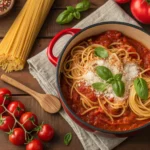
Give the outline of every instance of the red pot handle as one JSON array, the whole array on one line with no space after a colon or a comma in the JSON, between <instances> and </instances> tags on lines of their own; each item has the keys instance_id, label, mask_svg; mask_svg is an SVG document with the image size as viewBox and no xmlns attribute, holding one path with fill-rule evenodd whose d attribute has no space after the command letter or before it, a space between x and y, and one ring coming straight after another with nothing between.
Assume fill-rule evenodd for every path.
<instances>
[{"instance_id":1,"label":"red pot handle","mask_svg":"<svg viewBox=\"0 0 150 150\"><path fill-rule=\"evenodd\" d=\"M61 31L57 34L55 36L51 41L48 47L47 51L47 55L50 62L55 66L57 65L58 61L58 57L55 57L53 54L53 48L55 44L58 40L60 38L64 35L67 34L71 34L72 36L79 32L81 29L77 29L69 28L70 29L66 29Z\"/></svg>"}]
</instances>

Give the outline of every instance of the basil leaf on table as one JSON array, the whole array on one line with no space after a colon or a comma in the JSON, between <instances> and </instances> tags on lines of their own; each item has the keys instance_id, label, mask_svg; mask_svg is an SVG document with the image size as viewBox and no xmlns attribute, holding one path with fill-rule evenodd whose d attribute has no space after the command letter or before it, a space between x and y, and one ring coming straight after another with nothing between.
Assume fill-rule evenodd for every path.
<instances>
[{"instance_id":1,"label":"basil leaf on table","mask_svg":"<svg viewBox=\"0 0 150 150\"><path fill-rule=\"evenodd\" d=\"M148 99L148 86L146 81L142 78L136 78L134 81L134 86L137 94L141 99L146 100Z\"/></svg>"},{"instance_id":2,"label":"basil leaf on table","mask_svg":"<svg viewBox=\"0 0 150 150\"><path fill-rule=\"evenodd\" d=\"M107 50L105 48L101 47L97 47L96 49L95 47L95 55L100 57L103 58L107 58L109 56Z\"/></svg>"},{"instance_id":3,"label":"basil leaf on table","mask_svg":"<svg viewBox=\"0 0 150 150\"><path fill-rule=\"evenodd\" d=\"M76 10L80 11L80 12L88 10L90 6L90 4L89 0L83 0L83 1L77 4L75 8L76 8Z\"/></svg>"},{"instance_id":4,"label":"basil leaf on table","mask_svg":"<svg viewBox=\"0 0 150 150\"><path fill-rule=\"evenodd\" d=\"M107 81L108 79L113 77L113 74L112 73L107 67L103 66L98 66L97 68L96 66L96 71L97 73L102 79Z\"/></svg>"},{"instance_id":5,"label":"basil leaf on table","mask_svg":"<svg viewBox=\"0 0 150 150\"><path fill-rule=\"evenodd\" d=\"M112 84L112 86L113 90L118 97L122 97L124 95L125 89L125 85L123 81L119 80L115 80Z\"/></svg>"},{"instance_id":6,"label":"basil leaf on table","mask_svg":"<svg viewBox=\"0 0 150 150\"><path fill-rule=\"evenodd\" d=\"M72 133L67 133L64 137L64 143L65 145L69 145L70 141L71 143L72 137Z\"/></svg>"},{"instance_id":7,"label":"basil leaf on table","mask_svg":"<svg viewBox=\"0 0 150 150\"><path fill-rule=\"evenodd\" d=\"M57 17L56 22L60 24L66 24L72 21L74 17L73 14L74 13L69 12L71 11L66 10L64 11Z\"/></svg>"},{"instance_id":8,"label":"basil leaf on table","mask_svg":"<svg viewBox=\"0 0 150 150\"><path fill-rule=\"evenodd\" d=\"M76 19L80 19L81 16L79 11L74 11L73 15Z\"/></svg>"},{"instance_id":9,"label":"basil leaf on table","mask_svg":"<svg viewBox=\"0 0 150 150\"><path fill-rule=\"evenodd\" d=\"M121 80L122 78L122 74L116 74L114 77L115 80Z\"/></svg>"},{"instance_id":10,"label":"basil leaf on table","mask_svg":"<svg viewBox=\"0 0 150 150\"><path fill-rule=\"evenodd\" d=\"M65 24L70 23L74 18L79 19L81 18L81 16L80 12L85 11L88 9L89 9L90 5L90 4L89 0L82 0L82 2L78 3L75 8L72 6L67 6L67 9L61 13L59 15L56 20L57 23L62 25Z\"/></svg>"},{"instance_id":11,"label":"basil leaf on table","mask_svg":"<svg viewBox=\"0 0 150 150\"><path fill-rule=\"evenodd\" d=\"M96 83L94 83L92 84L93 88L99 91L103 91L101 92L105 91L108 85L109 84L98 82Z\"/></svg>"},{"instance_id":12,"label":"basil leaf on table","mask_svg":"<svg viewBox=\"0 0 150 150\"><path fill-rule=\"evenodd\" d=\"M68 9L66 10L73 13L75 10L76 9L72 6L67 6L66 8Z\"/></svg>"}]
</instances>

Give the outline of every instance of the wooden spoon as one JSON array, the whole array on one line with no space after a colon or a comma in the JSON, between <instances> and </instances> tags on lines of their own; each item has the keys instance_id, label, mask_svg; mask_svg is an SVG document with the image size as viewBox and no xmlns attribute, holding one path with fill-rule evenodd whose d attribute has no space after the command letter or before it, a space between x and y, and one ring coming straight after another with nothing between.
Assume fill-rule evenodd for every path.
<instances>
[{"instance_id":1,"label":"wooden spoon","mask_svg":"<svg viewBox=\"0 0 150 150\"><path fill-rule=\"evenodd\" d=\"M59 111L61 107L61 104L58 98L52 95L48 94L41 94L31 89L15 80L11 78L6 75L3 74L1 77L1 81L2 80L11 85L19 89L20 89L25 92L29 94L35 98L39 103L44 110L49 113L55 113Z\"/></svg>"}]
</instances>

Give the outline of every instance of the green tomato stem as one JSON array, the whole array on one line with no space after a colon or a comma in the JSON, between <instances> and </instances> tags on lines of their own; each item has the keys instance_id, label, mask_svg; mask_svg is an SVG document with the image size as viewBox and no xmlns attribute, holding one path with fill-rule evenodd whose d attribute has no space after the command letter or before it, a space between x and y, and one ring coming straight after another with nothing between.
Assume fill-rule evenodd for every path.
<instances>
[{"instance_id":1,"label":"green tomato stem","mask_svg":"<svg viewBox=\"0 0 150 150\"><path fill-rule=\"evenodd\" d=\"M146 0L147 3L150 4L150 0Z\"/></svg>"},{"instance_id":2,"label":"green tomato stem","mask_svg":"<svg viewBox=\"0 0 150 150\"><path fill-rule=\"evenodd\" d=\"M10 114L12 114L10 115L14 118L15 122L14 125L12 129L13 130L16 124L16 123L20 126L21 126L25 133L25 139L27 142L27 134L29 134L30 136L31 132L28 132L24 127L16 118L13 113L12 113L6 108L4 104L6 99L5 97L4 100L2 104L3 105L0 105L1 106L3 107L5 111L3 112L8 112Z\"/></svg>"},{"instance_id":3,"label":"green tomato stem","mask_svg":"<svg viewBox=\"0 0 150 150\"><path fill-rule=\"evenodd\" d=\"M8 112L10 115L11 113L11 115L14 119L15 121L13 129L14 129L14 128L16 124L16 123L20 126L21 126L25 133L25 139L27 142L27 134L30 134L24 127L15 117L13 113L9 112L5 106L3 106L6 112Z\"/></svg>"}]
</instances>

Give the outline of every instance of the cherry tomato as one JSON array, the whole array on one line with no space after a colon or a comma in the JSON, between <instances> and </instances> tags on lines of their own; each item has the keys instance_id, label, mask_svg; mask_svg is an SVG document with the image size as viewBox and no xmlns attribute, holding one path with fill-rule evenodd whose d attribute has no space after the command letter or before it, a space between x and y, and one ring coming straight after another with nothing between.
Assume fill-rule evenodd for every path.
<instances>
[{"instance_id":1,"label":"cherry tomato","mask_svg":"<svg viewBox=\"0 0 150 150\"><path fill-rule=\"evenodd\" d=\"M18 145L23 145L25 142L25 133L23 129L21 128L16 128L12 131L13 132L9 134L9 140L12 144L16 145L20 146Z\"/></svg>"},{"instance_id":2,"label":"cherry tomato","mask_svg":"<svg viewBox=\"0 0 150 150\"><path fill-rule=\"evenodd\" d=\"M150 1L148 0L132 0L131 3L131 11L134 17L139 21L145 24L150 24Z\"/></svg>"},{"instance_id":3,"label":"cherry tomato","mask_svg":"<svg viewBox=\"0 0 150 150\"><path fill-rule=\"evenodd\" d=\"M40 140L36 139L33 140L29 143L26 145L26 150L43 150L43 146Z\"/></svg>"},{"instance_id":4,"label":"cherry tomato","mask_svg":"<svg viewBox=\"0 0 150 150\"><path fill-rule=\"evenodd\" d=\"M15 121L13 117L11 116L2 116L0 119L0 130L2 130L6 132L8 132L13 128Z\"/></svg>"},{"instance_id":5,"label":"cherry tomato","mask_svg":"<svg viewBox=\"0 0 150 150\"><path fill-rule=\"evenodd\" d=\"M38 136L41 140L45 141L49 141L53 138L54 134L54 130L50 125L46 124L42 125L39 127Z\"/></svg>"},{"instance_id":6,"label":"cherry tomato","mask_svg":"<svg viewBox=\"0 0 150 150\"><path fill-rule=\"evenodd\" d=\"M14 116L20 118L18 117L22 117L20 116L25 112L25 108L24 104L18 101L14 101L10 103L7 107L8 111L14 114Z\"/></svg>"},{"instance_id":7,"label":"cherry tomato","mask_svg":"<svg viewBox=\"0 0 150 150\"><path fill-rule=\"evenodd\" d=\"M34 129L36 126L37 124L38 126L38 120L36 116L36 115L31 112L26 112L23 114L22 115L20 118L20 123L24 125L22 126L26 127L24 128L29 131Z\"/></svg>"},{"instance_id":8,"label":"cherry tomato","mask_svg":"<svg viewBox=\"0 0 150 150\"><path fill-rule=\"evenodd\" d=\"M4 111L4 109L1 105L0 107L0 113L1 115Z\"/></svg>"},{"instance_id":9,"label":"cherry tomato","mask_svg":"<svg viewBox=\"0 0 150 150\"><path fill-rule=\"evenodd\" d=\"M11 93L8 89L4 88L0 88L0 105L2 105L4 100L5 100L5 103L3 104L8 105L10 103L11 97Z\"/></svg>"},{"instance_id":10,"label":"cherry tomato","mask_svg":"<svg viewBox=\"0 0 150 150\"><path fill-rule=\"evenodd\" d=\"M120 4L129 2L131 0L114 0L118 3L120 3Z\"/></svg>"}]
</instances>

